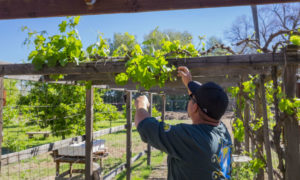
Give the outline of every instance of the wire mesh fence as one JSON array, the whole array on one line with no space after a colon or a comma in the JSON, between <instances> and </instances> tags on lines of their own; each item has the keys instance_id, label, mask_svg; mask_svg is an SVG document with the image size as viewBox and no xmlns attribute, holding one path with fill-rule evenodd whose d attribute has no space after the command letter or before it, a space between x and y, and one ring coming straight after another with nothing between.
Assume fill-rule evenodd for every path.
<instances>
[{"instance_id":1,"label":"wire mesh fence","mask_svg":"<svg viewBox=\"0 0 300 180\"><path fill-rule=\"evenodd\" d=\"M85 179L85 120L85 102L85 86L61 84L54 84L21 80L5 79L4 86L5 90L4 95L3 118L3 134L1 162L1 171L0 175L1 179L55 179L59 177ZM93 171L100 169L98 176L106 177L118 167L125 167L126 161L126 146L127 128L125 92L106 89L94 88L93 134L94 138L93 145ZM131 143L132 141L131 157L134 157L147 149L147 144L142 142L135 126L132 127ZM160 117L161 113L157 104L161 104L161 100L160 95L154 95L152 114L155 117ZM134 103L132 100L132 121L134 118ZM133 99L142 93L134 92Z\"/></svg>"}]
</instances>

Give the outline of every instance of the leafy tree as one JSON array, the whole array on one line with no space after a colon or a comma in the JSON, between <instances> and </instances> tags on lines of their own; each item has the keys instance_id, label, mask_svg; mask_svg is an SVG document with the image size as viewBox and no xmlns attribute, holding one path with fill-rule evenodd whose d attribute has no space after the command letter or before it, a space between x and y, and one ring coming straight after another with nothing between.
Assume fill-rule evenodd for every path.
<instances>
[{"instance_id":1,"label":"leafy tree","mask_svg":"<svg viewBox=\"0 0 300 180\"><path fill-rule=\"evenodd\" d=\"M42 128L47 128L49 125L54 136L61 136L64 140L67 135L74 134L79 135L83 133L85 129L85 95L86 91L84 86L70 85L55 84L39 83L30 83L30 92L26 95L21 97L18 103L20 105L27 105L33 107L29 109L28 108L27 113L33 112L32 116L37 116L34 123L36 123ZM117 109L114 105L105 104L101 97L102 93L95 91L94 96L95 122L96 122L102 119L114 118L118 118L118 115L115 116L111 114L118 114Z\"/></svg>"},{"instance_id":2,"label":"leafy tree","mask_svg":"<svg viewBox=\"0 0 300 180\"><path fill-rule=\"evenodd\" d=\"M3 109L3 120L4 126L7 126L14 123L15 122L19 112L19 107L17 106L17 102L20 95L20 92L18 88L17 89L18 83L18 81L16 80L8 79L4 79L5 95L6 93L5 105Z\"/></svg>"},{"instance_id":3,"label":"leafy tree","mask_svg":"<svg viewBox=\"0 0 300 180\"><path fill-rule=\"evenodd\" d=\"M143 48L147 53L152 51L155 50L161 49L162 47L161 41L164 39L165 39L172 42L173 41L177 40L182 45L186 45L192 43L192 35L188 32L186 31L182 32L171 30L160 31L158 28L156 28L153 30L148 34L144 36L144 46Z\"/></svg>"},{"instance_id":4,"label":"leafy tree","mask_svg":"<svg viewBox=\"0 0 300 180\"><path fill-rule=\"evenodd\" d=\"M123 33L125 34L118 33L114 33L114 36L112 42L110 44L110 49L113 56L113 52L116 51L116 52L121 51L121 50L130 52L133 51L135 45L138 44L136 40L134 35L131 35L127 32Z\"/></svg>"}]
</instances>

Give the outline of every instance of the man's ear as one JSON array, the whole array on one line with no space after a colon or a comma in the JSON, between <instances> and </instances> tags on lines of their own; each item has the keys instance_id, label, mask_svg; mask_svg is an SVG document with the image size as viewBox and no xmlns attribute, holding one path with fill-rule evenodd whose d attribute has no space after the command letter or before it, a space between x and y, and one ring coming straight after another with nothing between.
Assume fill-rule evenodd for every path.
<instances>
[{"instance_id":1,"label":"man's ear","mask_svg":"<svg viewBox=\"0 0 300 180\"><path fill-rule=\"evenodd\" d=\"M198 107L197 103L193 103L192 106L192 112L197 112L198 108Z\"/></svg>"}]
</instances>

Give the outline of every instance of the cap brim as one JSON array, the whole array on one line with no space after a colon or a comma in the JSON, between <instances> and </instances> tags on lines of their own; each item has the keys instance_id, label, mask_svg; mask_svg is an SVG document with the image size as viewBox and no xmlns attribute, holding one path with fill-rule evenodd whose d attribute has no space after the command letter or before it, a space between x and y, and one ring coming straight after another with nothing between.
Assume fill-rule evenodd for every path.
<instances>
[{"instance_id":1,"label":"cap brim","mask_svg":"<svg viewBox=\"0 0 300 180\"><path fill-rule=\"evenodd\" d=\"M196 81L190 81L188 84L188 86L189 90L193 93L191 94L196 94L198 88L199 89L202 85L202 84Z\"/></svg>"}]
</instances>

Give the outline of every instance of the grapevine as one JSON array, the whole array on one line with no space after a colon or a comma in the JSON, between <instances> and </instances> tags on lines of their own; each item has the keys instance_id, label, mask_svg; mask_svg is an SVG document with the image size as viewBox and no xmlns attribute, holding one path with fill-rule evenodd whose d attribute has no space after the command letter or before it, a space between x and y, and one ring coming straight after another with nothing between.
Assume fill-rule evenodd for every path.
<instances>
[{"instance_id":1,"label":"grapevine","mask_svg":"<svg viewBox=\"0 0 300 180\"><path fill-rule=\"evenodd\" d=\"M128 33L124 33L130 39L126 44L122 44L111 53L108 41L104 39L101 32L98 37L98 42L90 45L84 50L79 34L76 28L79 22L80 16L77 17L67 17L67 20L62 21L58 26L60 34L56 35L48 35L46 31L38 32L30 30L28 27L23 27L23 31L28 31L28 37L25 41L25 44L31 45L33 38L34 50L28 55L28 61L34 65L35 69L39 70L46 66L49 67L64 66L69 63L79 64L83 62L97 61L99 57L107 57L110 55L114 57L124 57L126 61L126 71L116 75L115 80L116 84L123 85L127 84L130 80L135 83L138 83L137 88L142 87L148 90L152 87L157 85L163 87L166 82L174 80L172 73L175 69L175 67L170 65L166 59L169 58L181 58L196 57L200 55L197 49L191 43L183 45L178 40L170 41L165 38L160 41L161 49L155 50L153 47L154 39L150 39L141 43L146 47L151 47L148 49L143 48L138 44L134 44L136 38ZM65 75L51 75L50 77L55 80L62 79ZM155 34L156 30L152 33ZM133 46L133 48L128 48Z\"/></svg>"}]
</instances>

